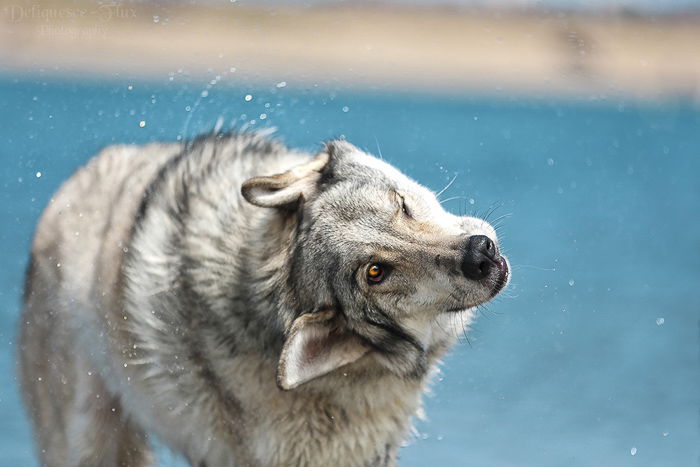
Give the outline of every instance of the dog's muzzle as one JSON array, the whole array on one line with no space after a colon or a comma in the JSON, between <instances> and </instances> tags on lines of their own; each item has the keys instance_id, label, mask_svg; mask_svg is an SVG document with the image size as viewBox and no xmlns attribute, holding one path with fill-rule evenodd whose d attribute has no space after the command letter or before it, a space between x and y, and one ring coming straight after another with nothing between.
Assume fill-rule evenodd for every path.
<instances>
[{"instance_id":1,"label":"dog's muzzle","mask_svg":"<svg viewBox=\"0 0 700 467\"><path fill-rule=\"evenodd\" d=\"M507 261L499 252L494 242L486 236L482 235L474 235L469 238L462 258L461 267L461 271L466 278L476 281L492 280L494 285L492 296L494 296L500 292L507 282L509 271Z\"/></svg>"}]
</instances>

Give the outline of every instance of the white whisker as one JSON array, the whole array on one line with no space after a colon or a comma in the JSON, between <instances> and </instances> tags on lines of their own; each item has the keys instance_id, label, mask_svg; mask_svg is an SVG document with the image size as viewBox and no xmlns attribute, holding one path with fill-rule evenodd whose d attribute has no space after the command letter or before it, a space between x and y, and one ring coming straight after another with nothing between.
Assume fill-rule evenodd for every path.
<instances>
[{"instance_id":1,"label":"white whisker","mask_svg":"<svg viewBox=\"0 0 700 467\"><path fill-rule=\"evenodd\" d=\"M460 174L456 173L455 173L454 177L448 183L445 187L436 194L436 197L438 197L448 189L454 182L458 176Z\"/></svg>"},{"instance_id":2,"label":"white whisker","mask_svg":"<svg viewBox=\"0 0 700 467\"><path fill-rule=\"evenodd\" d=\"M530 268L543 271L552 271L552 272L556 271L556 268L547 268L538 266L521 264L515 265L515 264L511 266L512 268L513 269Z\"/></svg>"},{"instance_id":3,"label":"white whisker","mask_svg":"<svg viewBox=\"0 0 700 467\"><path fill-rule=\"evenodd\" d=\"M380 146L377 138L375 134L374 139L375 137L375 142L377 147L378 155L381 160L383 160L383 157Z\"/></svg>"},{"instance_id":4,"label":"white whisker","mask_svg":"<svg viewBox=\"0 0 700 467\"><path fill-rule=\"evenodd\" d=\"M449 201L457 199L464 199L464 197L462 196L456 196L452 197L442 200L438 201L441 203L439 204L442 204Z\"/></svg>"}]
</instances>

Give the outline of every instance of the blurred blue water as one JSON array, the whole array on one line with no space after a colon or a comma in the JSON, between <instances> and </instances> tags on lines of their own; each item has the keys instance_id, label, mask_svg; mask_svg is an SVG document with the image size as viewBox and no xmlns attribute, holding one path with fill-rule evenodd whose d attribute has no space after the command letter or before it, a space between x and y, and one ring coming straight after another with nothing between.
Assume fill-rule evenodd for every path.
<instances>
[{"instance_id":1,"label":"blurred blue water","mask_svg":"<svg viewBox=\"0 0 700 467\"><path fill-rule=\"evenodd\" d=\"M148 84L125 80L97 81L0 76L0 216L0 317L0 466L36 465L29 429L19 401L14 373L14 345L23 275L32 232L39 213L59 184L100 148L111 143L171 140L209 130L221 115L225 125L277 126L287 144L314 150L322 140L342 134L357 145L383 157L437 191L459 174L444 196L448 209L458 213L484 213L498 205L491 218L511 214L499 222L502 242L513 264L513 284L486 311L467 338L446 360L444 372L427 401L428 421L418 422L419 435L402 452L401 465L548 466L686 466L700 463L700 301L697 288L700 277L700 110L680 101L652 105L609 100L575 102L326 90L268 86L215 86L202 98L206 85L176 78ZM163 466L179 463L172 455L161 452Z\"/></svg>"}]
</instances>

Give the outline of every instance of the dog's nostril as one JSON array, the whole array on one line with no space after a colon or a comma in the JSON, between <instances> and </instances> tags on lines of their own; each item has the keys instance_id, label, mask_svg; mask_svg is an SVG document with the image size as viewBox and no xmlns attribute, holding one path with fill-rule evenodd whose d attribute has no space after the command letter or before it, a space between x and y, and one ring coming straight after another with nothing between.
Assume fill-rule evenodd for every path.
<instances>
[{"instance_id":1,"label":"dog's nostril","mask_svg":"<svg viewBox=\"0 0 700 467\"><path fill-rule=\"evenodd\" d=\"M496 249L494 241L483 235L470 236L462 259L461 270L465 277L474 280L480 280L486 278L492 270L494 260L496 256Z\"/></svg>"},{"instance_id":2,"label":"dog's nostril","mask_svg":"<svg viewBox=\"0 0 700 467\"><path fill-rule=\"evenodd\" d=\"M486 245L485 251L488 256L493 257L495 256L495 245L493 241L487 237L485 247Z\"/></svg>"}]
</instances>

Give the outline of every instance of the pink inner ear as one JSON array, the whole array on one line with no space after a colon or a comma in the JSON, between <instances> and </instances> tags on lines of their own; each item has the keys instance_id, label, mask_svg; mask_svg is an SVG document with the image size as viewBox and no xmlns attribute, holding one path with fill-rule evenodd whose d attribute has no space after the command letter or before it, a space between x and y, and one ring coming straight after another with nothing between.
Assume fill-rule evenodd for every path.
<instances>
[{"instance_id":1,"label":"pink inner ear","mask_svg":"<svg viewBox=\"0 0 700 467\"><path fill-rule=\"evenodd\" d=\"M241 188L242 195L248 202L261 207L281 207L298 202L302 199L308 199L313 193L316 187L316 183L320 176L320 172L327 163L329 158L327 153L319 153L311 159L283 173L270 176L255 177L244 182Z\"/></svg>"},{"instance_id":2,"label":"pink inner ear","mask_svg":"<svg viewBox=\"0 0 700 467\"><path fill-rule=\"evenodd\" d=\"M322 315L305 315L297 319L292 327L292 331L285 343L278 367L278 384L284 389L291 389L299 385L328 373L347 364L354 362L368 352L369 348L356 337L346 332L339 331L331 321L332 315L324 314Z\"/></svg>"},{"instance_id":3,"label":"pink inner ear","mask_svg":"<svg viewBox=\"0 0 700 467\"><path fill-rule=\"evenodd\" d=\"M305 350L303 354L302 353L303 362L307 364L312 364L316 360L322 357L323 348L327 345L328 337L330 336L314 336L307 341Z\"/></svg>"}]
</instances>

